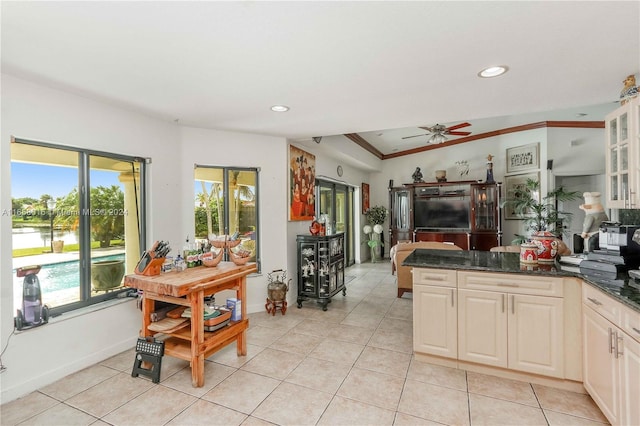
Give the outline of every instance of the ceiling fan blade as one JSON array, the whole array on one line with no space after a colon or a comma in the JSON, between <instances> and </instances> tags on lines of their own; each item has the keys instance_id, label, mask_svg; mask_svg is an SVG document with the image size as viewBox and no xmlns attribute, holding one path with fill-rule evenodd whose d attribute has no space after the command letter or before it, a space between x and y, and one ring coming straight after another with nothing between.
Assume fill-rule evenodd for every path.
<instances>
[{"instance_id":1,"label":"ceiling fan blade","mask_svg":"<svg viewBox=\"0 0 640 426\"><path fill-rule=\"evenodd\" d=\"M450 132L445 132L450 135L467 136L471 134L471 132L467 132L453 131L448 131Z\"/></svg>"},{"instance_id":2,"label":"ceiling fan blade","mask_svg":"<svg viewBox=\"0 0 640 426\"><path fill-rule=\"evenodd\" d=\"M470 126L471 124L467 122L466 122L451 126L446 129L450 131L465 127ZM451 132L450 134L452 134Z\"/></svg>"},{"instance_id":3,"label":"ceiling fan blade","mask_svg":"<svg viewBox=\"0 0 640 426\"><path fill-rule=\"evenodd\" d=\"M416 137L425 136L427 135L425 134L419 134L421 135L416 135L404 137L400 138L402 139L407 139Z\"/></svg>"},{"instance_id":4,"label":"ceiling fan blade","mask_svg":"<svg viewBox=\"0 0 640 426\"><path fill-rule=\"evenodd\" d=\"M433 132L433 127L418 127L421 129L428 131L429 133L433 133L434 131Z\"/></svg>"}]
</instances>

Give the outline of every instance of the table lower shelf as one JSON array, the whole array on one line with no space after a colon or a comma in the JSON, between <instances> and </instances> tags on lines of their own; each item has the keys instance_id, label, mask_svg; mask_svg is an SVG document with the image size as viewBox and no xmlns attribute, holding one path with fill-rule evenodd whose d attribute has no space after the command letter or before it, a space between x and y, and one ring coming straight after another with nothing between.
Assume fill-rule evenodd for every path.
<instances>
[{"instance_id":1,"label":"table lower shelf","mask_svg":"<svg viewBox=\"0 0 640 426\"><path fill-rule=\"evenodd\" d=\"M231 322L228 326L214 332L204 332L204 341L199 345L198 352L203 354L207 357L231 343L238 340L241 334L247 330L249 322L247 318L237 322ZM164 341L165 345L165 354L170 356L188 361L192 361L191 344L191 327L189 326L169 335L169 337Z\"/></svg>"}]
</instances>

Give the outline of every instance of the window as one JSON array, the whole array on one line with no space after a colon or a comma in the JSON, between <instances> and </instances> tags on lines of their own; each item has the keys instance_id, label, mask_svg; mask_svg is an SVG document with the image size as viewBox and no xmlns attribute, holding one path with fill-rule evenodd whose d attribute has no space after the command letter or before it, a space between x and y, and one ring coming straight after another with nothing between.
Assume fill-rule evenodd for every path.
<instances>
[{"instance_id":1,"label":"window","mask_svg":"<svg viewBox=\"0 0 640 426\"><path fill-rule=\"evenodd\" d=\"M260 272L258 212L258 196L259 192L258 177L259 170L255 168L237 168L196 165L194 190L195 198L195 239L199 244L206 243L209 235L232 235L236 233L243 243L233 250L243 249L251 252L251 261L256 263Z\"/></svg>"},{"instance_id":2,"label":"window","mask_svg":"<svg viewBox=\"0 0 640 426\"><path fill-rule=\"evenodd\" d=\"M50 314L54 315L110 299L126 289L123 285L123 276L133 271L140 257L145 234L144 211L144 187L145 163L144 159L16 139L11 145L12 230L14 309L23 309L23 279L17 276L18 268L39 264L41 268L37 275L41 291L41 303L49 306Z\"/></svg>"}]
</instances>

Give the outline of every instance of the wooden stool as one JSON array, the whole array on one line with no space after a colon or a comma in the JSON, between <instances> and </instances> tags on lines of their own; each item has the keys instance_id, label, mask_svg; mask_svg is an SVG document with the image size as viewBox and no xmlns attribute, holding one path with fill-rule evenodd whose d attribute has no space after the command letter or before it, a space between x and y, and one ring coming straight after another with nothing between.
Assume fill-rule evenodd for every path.
<instances>
[{"instance_id":1,"label":"wooden stool","mask_svg":"<svg viewBox=\"0 0 640 426\"><path fill-rule=\"evenodd\" d=\"M281 310L282 315L285 315L287 308L287 302L286 300L280 301L274 301L267 298L266 301L265 307L268 313L275 315L277 309Z\"/></svg>"}]
</instances>

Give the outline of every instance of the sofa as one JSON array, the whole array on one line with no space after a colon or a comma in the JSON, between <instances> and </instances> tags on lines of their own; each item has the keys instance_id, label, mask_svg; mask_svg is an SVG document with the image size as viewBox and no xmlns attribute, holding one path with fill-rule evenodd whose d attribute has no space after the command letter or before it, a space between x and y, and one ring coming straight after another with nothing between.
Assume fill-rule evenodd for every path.
<instances>
[{"instance_id":1,"label":"sofa","mask_svg":"<svg viewBox=\"0 0 640 426\"><path fill-rule=\"evenodd\" d=\"M392 265L392 274L395 270L397 274L397 284L398 290L397 297L400 298L406 292L412 292L413 285L412 274L412 267L408 266L401 266L404 260L413 250L418 249L462 250L463 249L450 243L430 241L421 241L417 242L399 243L392 247L390 254Z\"/></svg>"}]
</instances>

